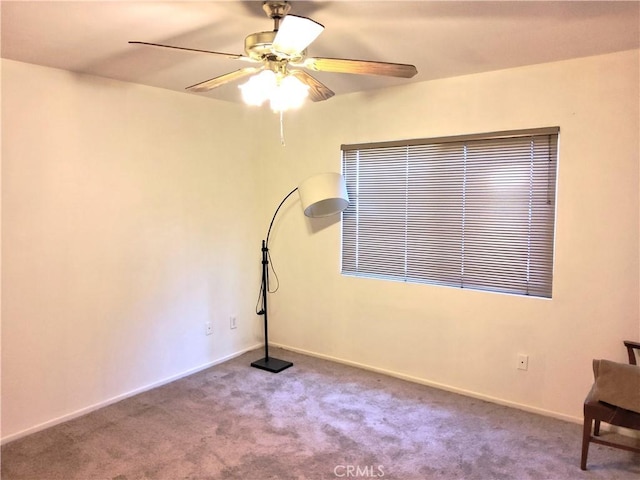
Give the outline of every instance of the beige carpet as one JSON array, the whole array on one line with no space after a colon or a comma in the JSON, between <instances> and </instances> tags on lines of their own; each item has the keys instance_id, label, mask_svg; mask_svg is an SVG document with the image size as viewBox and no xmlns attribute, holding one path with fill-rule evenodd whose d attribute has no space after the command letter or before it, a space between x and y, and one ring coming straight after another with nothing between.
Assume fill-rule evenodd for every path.
<instances>
[{"instance_id":1,"label":"beige carpet","mask_svg":"<svg viewBox=\"0 0 640 480\"><path fill-rule=\"evenodd\" d=\"M640 455L592 444L587 473L579 469L581 426L469 398L338 364L274 349L273 355L293 361L295 366L276 375L248 366L261 355L254 351L225 363L55 427L5 445L2 449L2 480L29 480L240 479L244 480L381 478L405 480L420 479L635 479L640 479Z\"/></svg>"}]
</instances>

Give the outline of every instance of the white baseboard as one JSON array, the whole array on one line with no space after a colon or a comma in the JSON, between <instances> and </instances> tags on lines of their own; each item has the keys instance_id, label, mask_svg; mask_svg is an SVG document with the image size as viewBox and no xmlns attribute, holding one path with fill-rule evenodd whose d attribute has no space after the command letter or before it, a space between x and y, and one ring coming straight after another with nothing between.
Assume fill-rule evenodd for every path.
<instances>
[{"instance_id":1,"label":"white baseboard","mask_svg":"<svg viewBox=\"0 0 640 480\"><path fill-rule=\"evenodd\" d=\"M505 406L518 409L569 422L583 424L583 418L568 415L506 400L463 389L413 376L404 374L397 372L339 358L289 346L270 342L270 345L276 347L307 355L367 370L431 387ZM605 430L607 425L602 425Z\"/></svg>"},{"instance_id":2,"label":"white baseboard","mask_svg":"<svg viewBox=\"0 0 640 480\"><path fill-rule=\"evenodd\" d=\"M2 437L0 444L5 444L23 437L85 415L99 409L144 392L167 384L229 360L250 351L260 348L263 344L257 344L252 346L198 366L174 375L108 399L61 416L47 421L15 433Z\"/></svg>"}]
</instances>

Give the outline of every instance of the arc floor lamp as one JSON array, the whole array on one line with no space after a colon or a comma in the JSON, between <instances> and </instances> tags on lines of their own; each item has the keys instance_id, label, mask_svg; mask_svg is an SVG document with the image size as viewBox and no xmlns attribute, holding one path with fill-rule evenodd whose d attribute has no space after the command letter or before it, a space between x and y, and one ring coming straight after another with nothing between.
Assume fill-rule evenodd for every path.
<instances>
[{"instance_id":1,"label":"arc floor lamp","mask_svg":"<svg viewBox=\"0 0 640 480\"><path fill-rule=\"evenodd\" d=\"M288 198L298 191L305 216L312 217L325 217L337 214L346 209L349 203L345 180L343 176L337 173L323 173L311 177L307 179L285 196L278 206L270 222L266 238L262 243L262 278L258 314L264 317L264 347L265 353L264 357L251 363L251 366L272 372L277 373L293 365L292 363L269 356L268 331L268 319L267 296L269 292L269 252L268 248L271 229L278 212Z\"/></svg>"}]
</instances>

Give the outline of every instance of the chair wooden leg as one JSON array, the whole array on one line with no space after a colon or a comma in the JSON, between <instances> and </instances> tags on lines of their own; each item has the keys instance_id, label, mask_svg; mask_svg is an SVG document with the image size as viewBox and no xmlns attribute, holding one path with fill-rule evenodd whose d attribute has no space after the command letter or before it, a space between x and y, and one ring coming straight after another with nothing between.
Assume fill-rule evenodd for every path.
<instances>
[{"instance_id":1,"label":"chair wooden leg","mask_svg":"<svg viewBox=\"0 0 640 480\"><path fill-rule=\"evenodd\" d=\"M594 436L599 436L600 434L600 425L601 421L596 419L594 422Z\"/></svg>"},{"instance_id":2,"label":"chair wooden leg","mask_svg":"<svg viewBox=\"0 0 640 480\"><path fill-rule=\"evenodd\" d=\"M587 470L587 459L591 434L592 418L586 416L584 419L583 429L582 450L581 458L581 462L580 466L581 470ZM597 419L595 422L596 425L595 428L599 428L599 423L600 423Z\"/></svg>"}]
</instances>

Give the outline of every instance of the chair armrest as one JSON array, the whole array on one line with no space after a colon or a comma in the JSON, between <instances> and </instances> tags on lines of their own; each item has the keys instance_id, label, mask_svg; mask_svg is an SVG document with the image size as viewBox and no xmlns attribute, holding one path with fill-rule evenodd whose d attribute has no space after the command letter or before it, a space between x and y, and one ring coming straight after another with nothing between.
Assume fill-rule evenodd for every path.
<instances>
[{"instance_id":1,"label":"chair armrest","mask_svg":"<svg viewBox=\"0 0 640 480\"><path fill-rule=\"evenodd\" d=\"M637 362L634 350L638 350L639 353L640 351L640 342L628 341L624 341L624 344L627 349L629 359L629 363L632 365L637 365Z\"/></svg>"},{"instance_id":2,"label":"chair armrest","mask_svg":"<svg viewBox=\"0 0 640 480\"><path fill-rule=\"evenodd\" d=\"M591 396L592 399L607 403L628 410L640 413L640 366L614 362L607 360L594 360L593 365L595 381Z\"/></svg>"}]
</instances>

